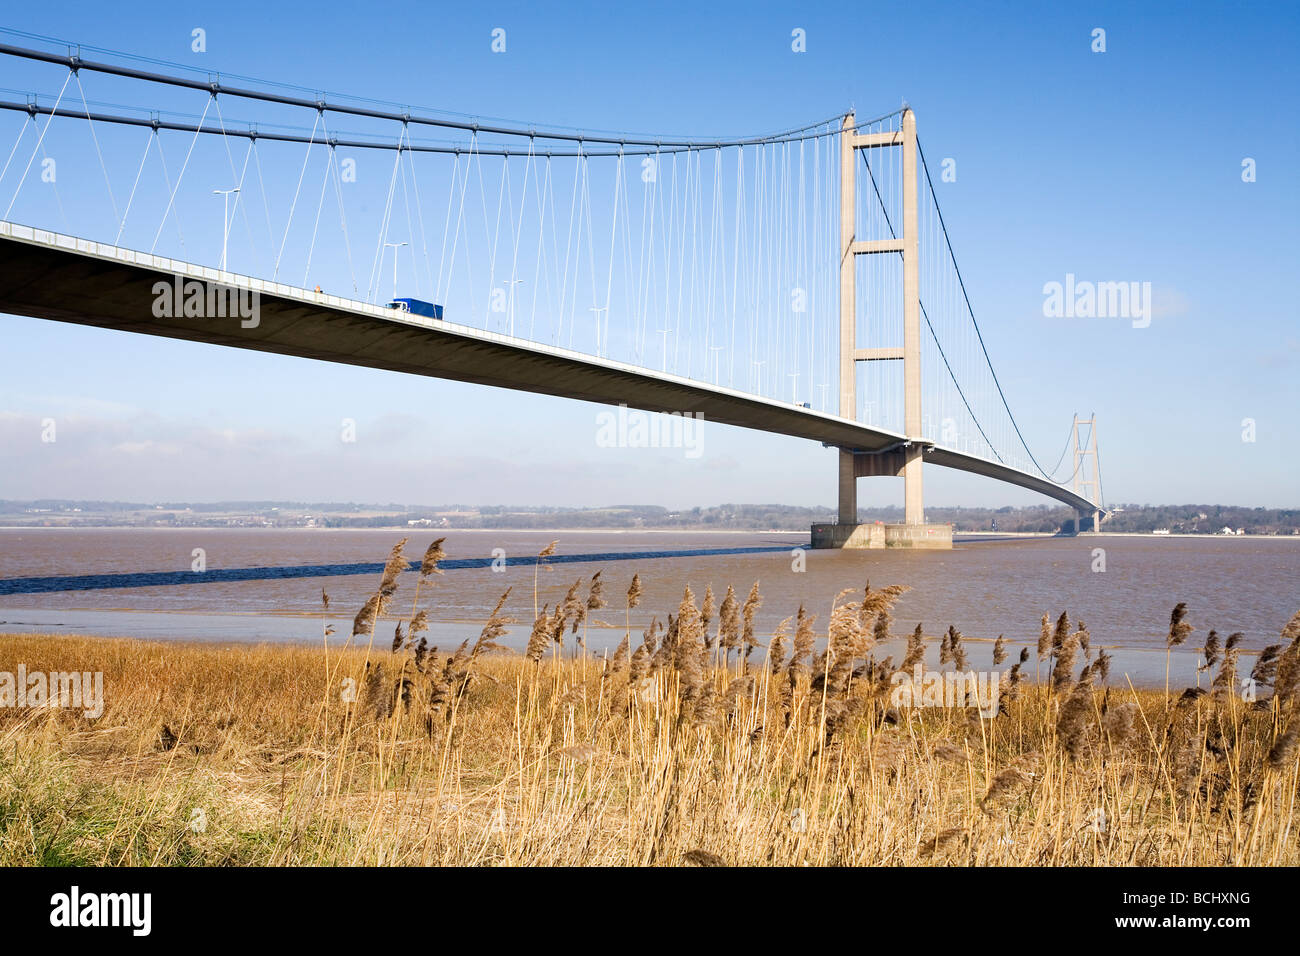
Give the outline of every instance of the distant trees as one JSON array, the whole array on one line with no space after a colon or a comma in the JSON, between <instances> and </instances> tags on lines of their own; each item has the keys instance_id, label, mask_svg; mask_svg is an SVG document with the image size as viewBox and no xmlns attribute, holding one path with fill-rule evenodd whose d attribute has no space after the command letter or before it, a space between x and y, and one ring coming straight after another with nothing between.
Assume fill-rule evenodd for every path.
<instances>
[{"instance_id":1,"label":"distant trees","mask_svg":"<svg viewBox=\"0 0 1300 956\"><path fill-rule=\"evenodd\" d=\"M173 503L162 505L118 502L40 501L0 501L0 523L15 525L58 524L68 526L228 526L232 524L290 526L301 523L301 515L311 515L317 526L335 528L373 528L406 527L409 521L427 519L442 528L548 529L553 528L697 528L762 531L770 529L806 531L811 524L836 521L835 511L829 507L815 508L768 504L726 503L677 511L654 505L621 505L586 508L564 508L552 506L452 505L406 507L396 504L269 502ZM1251 534L1289 534L1300 529L1300 510L1222 505L1125 505L1116 505L1102 529L1106 531L1144 533L1167 528L1171 534L1218 533L1225 527ZM952 524L956 531L989 531L995 519L998 532L1056 533L1070 526L1074 513L1066 506L1044 505L993 508L929 507L926 511L928 521ZM897 523L905 520L901 507L860 509L859 521Z\"/></svg>"}]
</instances>

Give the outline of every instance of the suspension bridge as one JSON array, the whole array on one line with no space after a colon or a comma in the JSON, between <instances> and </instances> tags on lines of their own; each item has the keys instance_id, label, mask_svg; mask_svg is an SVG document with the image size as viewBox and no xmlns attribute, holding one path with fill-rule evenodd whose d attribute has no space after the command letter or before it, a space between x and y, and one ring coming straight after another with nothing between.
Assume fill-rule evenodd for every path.
<instances>
[{"instance_id":1,"label":"suspension bridge","mask_svg":"<svg viewBox=\"0 0 1300 956\"><path fill-rule=\"evenodd\" d=\"M173 64L83 47L55 49L0 43L0 60L23 64L33 89L0 89L0 135L13 137L0 176L0 312L442 378L677 415L819 441L838 450L838 522L813 528L814 545L837 547L948 547L951 529L924 522L923 466L935 465L983 475L1062 501L1096 531L1104 517L1094 421L1075 418L1061 459L1049 470L1032 454L994 369L957 262L910 107L867 119L852 113L768 134L705 139L528 126L192 70ZM858 524L857 479L889 476L905 481L905 523L894 526Z\"/></svg>"}]
</instances>

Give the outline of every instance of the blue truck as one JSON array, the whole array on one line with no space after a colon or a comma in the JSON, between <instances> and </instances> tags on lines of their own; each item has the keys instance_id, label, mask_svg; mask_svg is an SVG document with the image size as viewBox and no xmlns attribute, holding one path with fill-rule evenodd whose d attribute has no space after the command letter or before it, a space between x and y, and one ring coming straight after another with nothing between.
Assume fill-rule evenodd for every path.
<instances>
[{"instance_id":1,"label":"blue truck","mask_svg":"<svg viewBox=\"0 0 1300 956\"><path fill-rule=\"evenodd\" d=\"M412 298L395 298L388 303L388 308L411 313L436 320L443 320L443 306L425 301Z\"/></svg>"}]
</instances>

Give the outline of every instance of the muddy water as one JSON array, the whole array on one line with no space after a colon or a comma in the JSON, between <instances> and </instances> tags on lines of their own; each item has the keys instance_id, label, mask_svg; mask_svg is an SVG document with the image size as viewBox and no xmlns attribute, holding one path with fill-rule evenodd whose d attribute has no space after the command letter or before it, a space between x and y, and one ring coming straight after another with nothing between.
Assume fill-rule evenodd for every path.
<instances>
[{"instance_id":1,"label":"muddy water","mask_svg":"<svg viewBox=\"0 0 1300 956\"><path fill-rule=\"evenodd\" d=\"M598 652L622 638L623 595L634 572L640 574L646 592L630 621L635 630L676 607L687 584L701 597L709 584L720 597L729 582L742 596L757 579L763 598L759 627L769 629L804 603L824 623L832 598L843 589L904 583L912 589L897 603L895 631L906 634L920 621L929 635L955 624L971 643L972 667L988 667L988 650L976 642L1004 634L1011 642L1034 643L1041 614L1065 611L1086 621L1095 645L1115 648L1118 667L1144 683L1164 674L1164 638L1172 605L1185 600L1197 630L1188 644L1198 646L1208 629L1244 632L1248 649L1271 643L1300 604L1300 539L1119 536L1060 538L960 539L951 553L799 551L808 535L787 533L522 532L454 531L445 544L449 559L506 557L504 570L485 567L448 570L420 598L437 622L433 640L450 644L472 634L506 587L512 589L507 608L521 621L510 641L522 646L534 604L534 567L510 567L510 558L535 555L554 538L561 554L632 553L637 557L553 566L536 573L538 603L553 603L573 581L602 570L610 607L594 615L613 626L589 630L588 647ZM374 572L315 578L215 581L196 573L183 584L0 595L0 631L42 631L206 640L320 640L322 585L328 590L337 627L361 605L377 580ZM0 529L0 585L3 579L162 571L190 572L195 548L202 548L208 570L380 562L403 533L390 530L158 529ZM654 551L777 548L772 552L655 558ZM417 559L439 531L411 531L407 555ZM1195 654L1188 650L1175 661L1175 673L1194 674ZM406 575L395 606L413 599L416 574Z\"/></svg>"}]
</instances>

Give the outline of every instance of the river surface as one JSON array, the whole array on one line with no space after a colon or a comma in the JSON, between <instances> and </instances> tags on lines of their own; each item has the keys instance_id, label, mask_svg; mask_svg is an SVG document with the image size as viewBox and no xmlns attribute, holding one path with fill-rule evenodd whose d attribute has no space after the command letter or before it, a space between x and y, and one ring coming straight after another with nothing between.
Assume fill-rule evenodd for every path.
<instances>
[{"instance_id":1,"label":"river surface","mask_svg":"<svg viewBox=\"0 0 1300 956\"><path fill-rule=\"evenodd\" d=\"M1248 651L1271 644L1300 605L1300 538L1194 538L1110 535L1069 537L959 538L952 552L806 551L807 533L450 531L445 544L448 560L476 566L450 568L420 594L435 623L430 640L444 647L473 636L502 593L511 588L506 610L519 621L504 643L522 648L533 615L535 578L538 604L554 604L572 582L601 570L609 606L593 615L610 626L589 628L586 644L596 654L615 646L623 635L624 594L635 572L646 590L630 621L637 636L653 616L675 611L687 584L700 600L710 584L720 601L728 583L743 597L758 580L763 600L757 625L767 633L803 603L824 627L833 597L844 588L905 584L912 589L897 602L895 632L904 636L919 622L935 638L952 623L966 637L972 668L990 667L988 642L1003 634L1015 647L1036 642L1042 613L1084 619L1095 645L1115 650L1115 677L1131 676L1135 683L1164 683L1164 644L1171 608L1184 600L1196 630L1174 661L1175 678L1194 681L1197 655L1208 629L1243 632ZM439 531L276 529L0 529L0 632L76 633L199 641L320 641L326 617L341 637L378 580L378 572L350 573L349 565L375 565L406 535L408 557L417 561ZM572 560L591 554L603 557L537 568L529 562L553 539L559 555ZM405 574L393 607L409 608L418 575ZM141 575L170 572L165 585L133 586L159 579L99 578L95 575ZM378 641L387 643L394 625L381 623ZM202 549L205 572L194 572L195 549ZM321 610L321 587L330 594L330 612ZM282 577L310 565L312 576ZM716 553L656 557L664 551Z\"/></svg>"}]
</instances>

